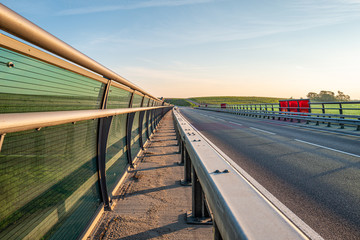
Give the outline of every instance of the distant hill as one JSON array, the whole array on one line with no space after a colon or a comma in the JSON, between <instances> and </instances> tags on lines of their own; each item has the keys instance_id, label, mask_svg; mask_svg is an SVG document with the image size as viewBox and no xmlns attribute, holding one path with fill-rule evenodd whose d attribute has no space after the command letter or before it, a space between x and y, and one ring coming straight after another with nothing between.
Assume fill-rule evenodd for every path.
<instances>
[{"instance_id":1,"label":"distant hill","mask_svg":"<svg viewBox=\"0 0 360 240\"><path fill-rule=\"evenodd\" d=\"M240 104L247 104L270 103L278 103L280 99L281 100L286 99L284 98L263 97L245 96L246 97L240 96L215 96L211 97L203 97L181 98L166 98L165 101L171 104L178 106L196 106L196 103L203 105L207 104L210 105L218 105L222 103L231 104L229 105Z\"/></svg>"},{"instance_id":2,"label":"distant hill","mask_svg":"<svg viewBox=\"0 0 360 240\"><path fill-rule=\"evenodd\" d=\"M173 105L178 106L185 106L190 107L195 106L194 104L188 101L186 100L188 99L178 98L165 98L165 100L164 101Z\"/></svg>"}]
</instances>

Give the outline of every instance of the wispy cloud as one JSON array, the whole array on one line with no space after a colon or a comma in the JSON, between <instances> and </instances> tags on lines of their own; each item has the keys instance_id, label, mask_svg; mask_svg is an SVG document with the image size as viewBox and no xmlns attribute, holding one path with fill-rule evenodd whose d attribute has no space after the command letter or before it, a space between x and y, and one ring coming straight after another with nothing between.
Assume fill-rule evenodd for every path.
<instances>
[{"instance_id":1,"label":"wispy cloud","mask_svg":"<svg viewBox=\"0 0 360 240\"><path fill-rule=\"evenodd\" d=\"M76 15L96 13L109 12L123 10L139 9L143 8L164 7L174 7L186 5L202 4L205 3L212 2L215 0L153 0L147 1L137 2L133 1L129 4L124 4L116 5L87 7L81 8L76 8L64 10L59 12L58 15Z\"/></svg>"}]
</instances>

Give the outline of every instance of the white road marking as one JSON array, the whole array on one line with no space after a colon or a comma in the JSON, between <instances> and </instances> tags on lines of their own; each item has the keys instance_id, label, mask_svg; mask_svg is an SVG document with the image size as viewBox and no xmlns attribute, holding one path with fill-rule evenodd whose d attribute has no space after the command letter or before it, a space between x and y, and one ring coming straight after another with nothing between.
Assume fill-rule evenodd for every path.
<instances>
[{"instance_id":1,"label":"white road marking","mask_svg":"<svg viewBox=\"0 0 360 240\"><path fill-rule=\"evenodd\" d=\"M252 127L250 127L251 129L259 131L270 134L275 135L277 134L272 132L271 132L256 128Z\"/></svg>"},{"instance_id":2,"label":"white road marking","mask_svg":"<svg viewBox=\"0 0 360 240\"><path fill-rule=\"evenodd\" d=\"M242 124L229 121L229 123L231 123L237 125L242 126Z\"/></svg>"},{"instance_id":3,"label":"white road marking","mask_svg":"<svg viewBox=\"0 0 360 240\"><path fill-rule=\"evenodd\" d=\"M341 153L355 157L356 157L360 158L360 156L355 154L350 153L335 149L331 148L316 144L312 143L297 139L293 139L296 141L307 144L322 148L329 150L330 150Z\"/></svg>"}]
</instances>

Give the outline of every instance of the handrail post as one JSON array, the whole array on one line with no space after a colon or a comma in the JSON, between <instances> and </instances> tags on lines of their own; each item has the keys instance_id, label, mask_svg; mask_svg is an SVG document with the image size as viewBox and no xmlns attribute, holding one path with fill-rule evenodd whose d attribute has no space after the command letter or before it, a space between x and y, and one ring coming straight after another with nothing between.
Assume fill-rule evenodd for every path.
<instances>
[{"instance_id":1,"label":"handrail post","mask_svg":"<svg viewBox=\"0 0 360 240\"><path fill-rule=\"evenodd\" d=\"M112 120L112 116L110 117L100 118L98 122L97 150L97 161L98 173L99 185L101 196L102 201L104 205L104 210L111 210L109 196L107 188L106 179L106 157L107 143L109 132L111 126ZM101 109L106 109L107 105L108 95L111 83L111 80L108 80L104 90L102 100Z\"/></svg>"},{"instance_id":2,"label":"handrail post","mask_svg":"<svg viewBox=\"0 0 360 240\"><path fill-rule=\"evenodd\" d=\"M145 111L140 111L139 114L139 122L138 126L139 126L138 130L139 134L139 141L140 147L143 151L144 149L143 139L142 137L143 133L142 135L143 129L143 123ZM145 94L142 99L141 106L142 107L143 107L145 96Z\"/></svg>"},{"instance_id":3,"label":"handrail post","mask_svg":"<svg viewBox=\"0 0 360 240\"><path fill-rule=\"evenodd\" d=\"M110 128L112 120L112 116L110 117L100 118L99 121L98 139L97 150L97 154L98 172L100 188L102 200L104 204L104 209L107 210L111 210L110 205L109 197L107 189L106 180L106 157L107 141Z\"/></svg>"},{"instance_id":4,"label":"handrail post","mask_svg":"<svg viewBox=\"0 0 360 240\"><path fill-rule=\"evenodd\" d=\"M128 162L130 165L130 167L133 167L133 165L131 151L131 141L132 127L135 114L136 113L128 113L127 117L126 128L126 138L127 156ZM133 92L130 99L129 104L129 108L133 107L132 106L134 96L134 92Z\"/></svg>"}]
</instances>

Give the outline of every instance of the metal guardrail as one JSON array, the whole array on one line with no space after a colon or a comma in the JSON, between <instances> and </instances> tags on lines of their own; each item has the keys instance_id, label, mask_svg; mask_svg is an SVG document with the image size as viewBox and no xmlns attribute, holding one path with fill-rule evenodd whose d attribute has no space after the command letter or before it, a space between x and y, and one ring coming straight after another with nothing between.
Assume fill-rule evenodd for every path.
<instances>
[{"instance_id":1,"label":"metal guardrail","mask_svg":"<svg viewBox=\"0 0 360 240\"><path fill-rule=\"evenodd\" d=\"M290 212L288 211L280 210L269 202L270 197L265 197L248 180L240 171L238 166L200 133L182 116L178 110L173 110L180 147L182 154L182 161L185 167L183 183L192 182L193 191L192 219L200 221L205 218L211 216L214 226L214 239L319 239L323 239L303 222L301 230L292 223L302 221L300 220L289 219L280 212Z\"/></svg>"},{"instance_id":2,"label":"metal guardrail","mask_svg":"<svg viewBox=\"0 0 360 240\"><path fill-rule=\"evenodd\" d=\"M259 109L255 107L233 108L227 108L225 109L219 108L199 107L198 109L231 113L246 116L259 117L276 119L280 120L281 119L285 120L290 119L290 121L296 120L301 121L306 121L307 125L310 122L315 122L318 126L320 122L327 123L328 128L333 124L338 124L342 129L346 125L355 126L357 131L360 131L360 115L355 115L343 114L343 111L340 110L341 114L329 114L325 112L324 108L306 108L306 110L311 110L308 112L301 112L301 108L299 112L283 111L275 111L276 108L271 104L268 104L272 107L269 111L267 107L259 107L261 106L265 106L265 104L260 105L256 105ZM324 113L314 113L314 109L321 109ZM356 108L346 108L346 110L360 110L360 109ZM326 109L342 110L342 108L328 108ZM280 109L279 105L275 106ZM319 102L315 104L320 104Z\"/></svg>"}]
</instances>

